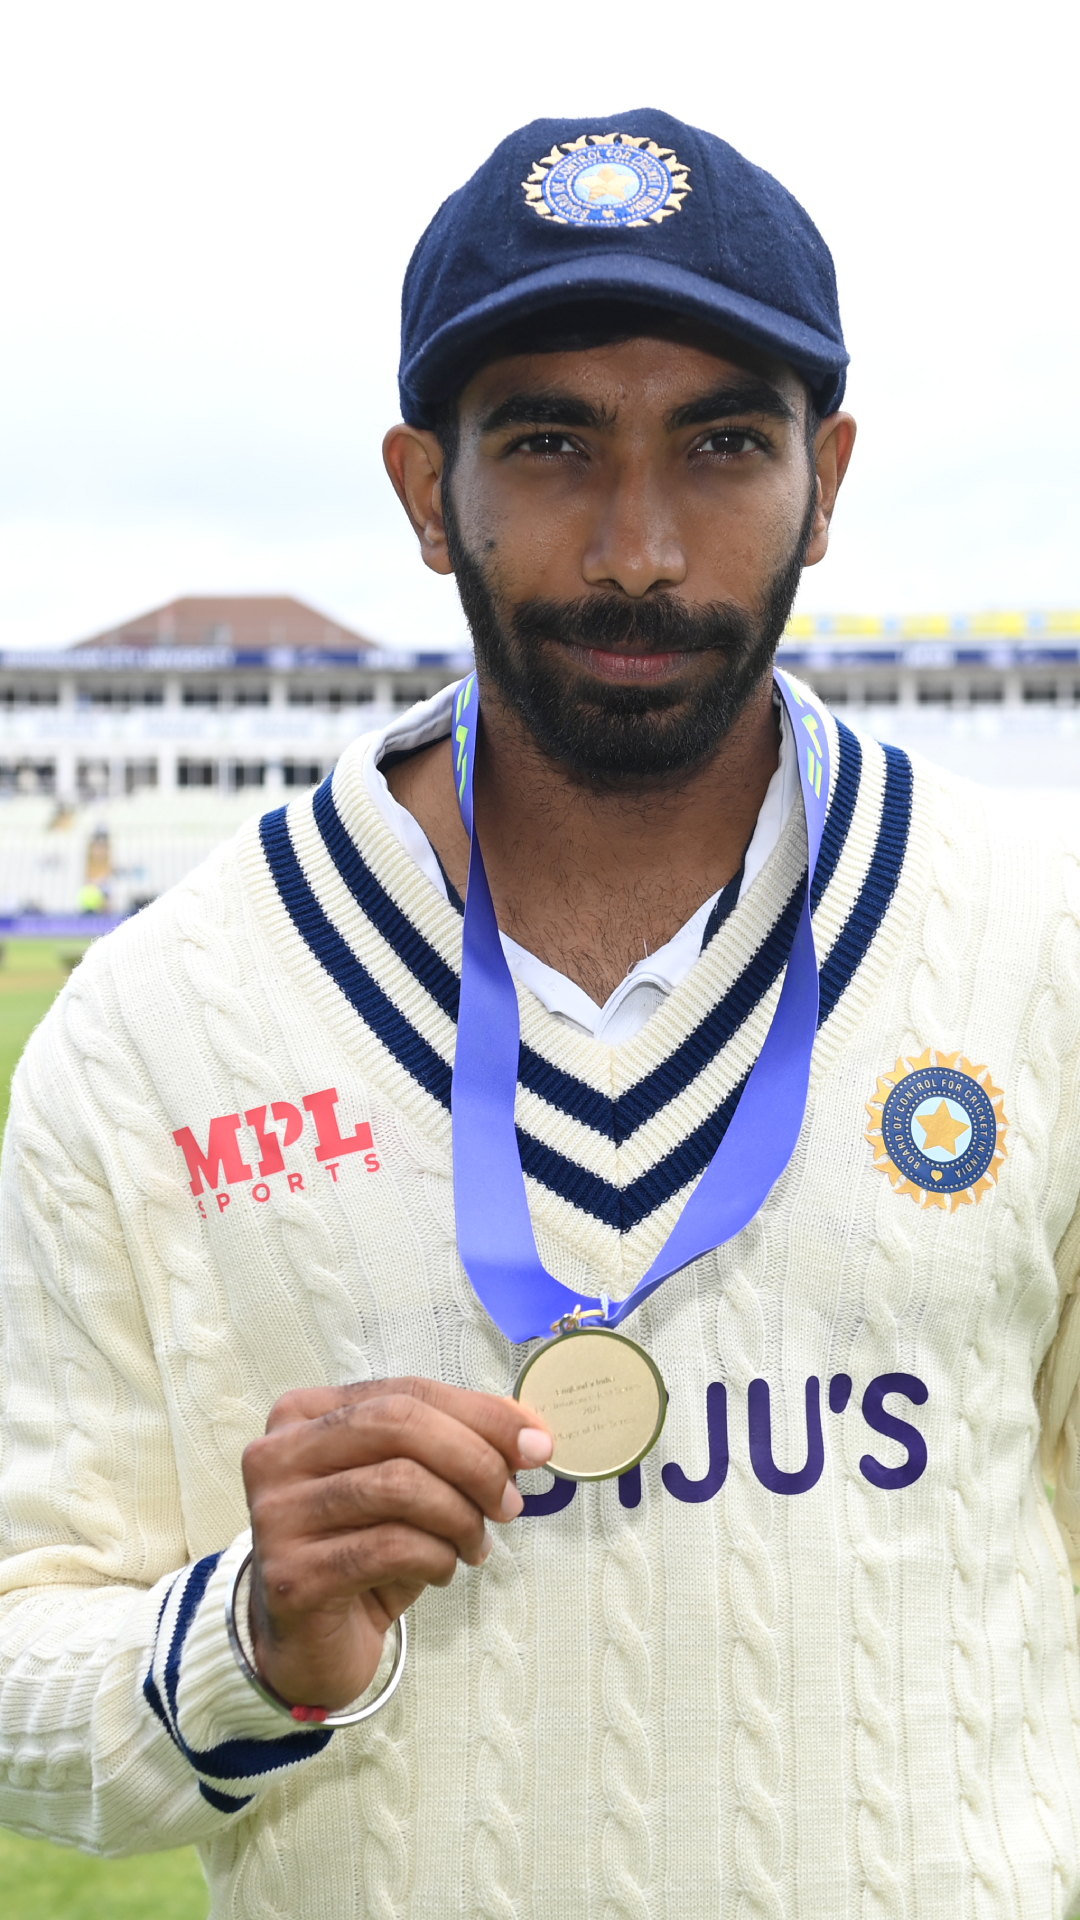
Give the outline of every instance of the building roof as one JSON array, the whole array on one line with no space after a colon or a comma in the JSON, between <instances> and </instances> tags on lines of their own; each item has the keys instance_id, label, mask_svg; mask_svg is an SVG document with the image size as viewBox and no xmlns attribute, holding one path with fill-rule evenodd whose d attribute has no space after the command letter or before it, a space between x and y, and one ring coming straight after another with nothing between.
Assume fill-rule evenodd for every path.
<instances>
[{"instance_id":1,"label":"building roof","mask_svg":"<svg viewBox=\"0 0 1080 1920\"><path fill-rule=\"evenodd\" d=\"M237 651L279 649L306 651L357 653L375 649L373 643L301 601L288 596L185 596L77 643L75 649L152 648L176 649L231 648Z\"/></svg>"}]
</instances>

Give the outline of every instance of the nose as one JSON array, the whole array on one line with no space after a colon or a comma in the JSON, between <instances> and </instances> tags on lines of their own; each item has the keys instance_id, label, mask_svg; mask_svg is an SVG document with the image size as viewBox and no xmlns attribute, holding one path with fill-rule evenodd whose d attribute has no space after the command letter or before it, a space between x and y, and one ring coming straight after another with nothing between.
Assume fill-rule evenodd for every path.
<instances>
[{"instance_id":1,"label":"nose","mask_svg":"<svg viewBox=\"0 0 1080 1920\"><path fill-rule=\"evenodd\" d=\"M687 557L660 476L650 471L646 461L624 465L612 478L599 502L581 566L587 585L621 591L631 598L643 597L653 590L680 586L687 577Z\"/></svg>"}]
</instances>

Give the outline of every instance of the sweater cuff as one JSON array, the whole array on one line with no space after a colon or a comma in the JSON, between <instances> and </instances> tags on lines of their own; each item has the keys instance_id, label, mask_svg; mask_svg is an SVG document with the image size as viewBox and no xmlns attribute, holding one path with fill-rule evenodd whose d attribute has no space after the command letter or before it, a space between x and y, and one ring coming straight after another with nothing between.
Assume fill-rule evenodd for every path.
<instances>
[{"instance_id":1,"label":"sweater cuff","mask_svg":"<svg viewBox=\"0 0 1080 1920\"><path fill-rule=\"evenodd\" d=\"M260 1698L238 1667L229 1642L225 1619L225 1600L237 1568L251 1548L251 1532L245 1531L222 1553L208 1556L179 1574L167 1594L159 1620L152 1666L142 1689L148 1703L199 1777L202 1796L223 1812L237 1812L282 1772L314 1756L328 1744L332 1732L290 1722Z\"/></svg>"}]
</instances>

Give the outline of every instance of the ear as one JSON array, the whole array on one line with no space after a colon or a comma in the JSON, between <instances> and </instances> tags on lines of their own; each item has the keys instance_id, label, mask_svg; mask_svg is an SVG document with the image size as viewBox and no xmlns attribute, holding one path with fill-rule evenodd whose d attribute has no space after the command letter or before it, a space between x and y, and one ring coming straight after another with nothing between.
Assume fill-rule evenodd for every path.
<instances>
[{"instance_id":1,"label":"ear","mask_svg":"<svg viewBox=\"0 0 1080 1920\"><path fill-rule=\"evenodd\" d=\"M388 430L383 443L383 459L388 475L417 535L424 564L437 573L447 575L453 572L448 553L441 504L443 452L436 435L430 431L399 424Z\"/></svg>"},{"instance_id":2,"label":"ear","mask_svg":"<svg viewBox=\"0 0 1080 1920\"><path fill-rule=\"evenodd\" d=\"M813 527L804 565L814 565L827 553L830 525L836 499L850 460L857 430L854 417L839 411L822 421L815 436L815 460L817 501Z\"/></svg>"}]
</instances>

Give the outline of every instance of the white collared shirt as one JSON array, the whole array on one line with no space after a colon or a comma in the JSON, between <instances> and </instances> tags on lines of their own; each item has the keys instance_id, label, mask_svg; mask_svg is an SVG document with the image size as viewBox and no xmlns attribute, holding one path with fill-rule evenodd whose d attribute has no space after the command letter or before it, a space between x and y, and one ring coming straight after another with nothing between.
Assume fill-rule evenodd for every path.
<instances>
[{"instance_id":1,"label":"white collared shirt","mask_svg":"<svg viewBox=\"0 0 1080 1920\"><path fill-rule=\"evenodd\" d=\"M501 932L500 938L511 973L555 1016L592 1038L619 1045L633 1037L686 975L699 956L705 929L722 890L713 893L667 943L635 964L601 1007L576 983ZM367 791L399 842L444 899L449 897L444 876L431 844L412 814L394 799L379 764L388 753L408 752L450 735L454 685L407 712L370 737L363 764ZM739 899L747 893L778 841L799 786L796 756L787 713L780 705L781 740L778 765L770 781L745 856Z\"/></svg>"}]
</instances>

